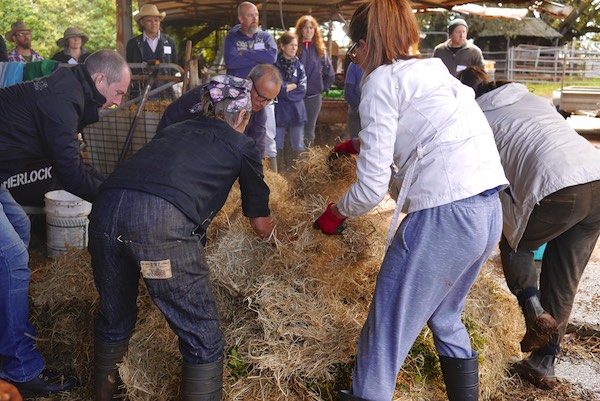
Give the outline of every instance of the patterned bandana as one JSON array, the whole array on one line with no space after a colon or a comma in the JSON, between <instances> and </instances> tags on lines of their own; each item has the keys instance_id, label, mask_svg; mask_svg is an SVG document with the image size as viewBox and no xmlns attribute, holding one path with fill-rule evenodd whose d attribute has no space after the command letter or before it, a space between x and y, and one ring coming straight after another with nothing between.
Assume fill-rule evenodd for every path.
<instances>
[{"instance_id":1,"label":"patterned bandana","mask_svg":"<svg viewBox=\"0 0 600 401\"><path fill-rule=\"evenodd\" d=\"M229 98L234 99L227 107L227 112L234 113L243 110L251 110L251 101L250 94L252 87L252 81L228 75L219 75L211 78L211 80L207 86L213 105L225 99Z\"/></svg>"}]
</instances>

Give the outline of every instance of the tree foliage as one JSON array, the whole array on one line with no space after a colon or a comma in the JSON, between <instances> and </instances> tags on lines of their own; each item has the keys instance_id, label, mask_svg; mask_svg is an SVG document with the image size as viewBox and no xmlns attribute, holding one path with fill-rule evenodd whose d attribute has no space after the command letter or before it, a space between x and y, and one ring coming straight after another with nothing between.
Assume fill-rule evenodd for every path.
<instances>
[{"instance_id":1,"label":"tree foliage","mask_svg":"<svg viewBox=\"0 0 600 401\"><path fill-rule=\"evenodd\" d=\"M18 20L23 20L28 28L33 29L32 47L45 58L50 58L53 54L61 49L56 45L56 41L63 36L64 30L70 26L77 27L89 36L89 41L86 46L89 51L93 51L104 48L114 49L116 44L116 2L112 0L22 0L17 2L13 0L0 0L0 20L3 21L1 32L3 36L10 29L12 24ZM12 43L8 42L6 47L11 48Z\"/></svg>"}]
</instances>

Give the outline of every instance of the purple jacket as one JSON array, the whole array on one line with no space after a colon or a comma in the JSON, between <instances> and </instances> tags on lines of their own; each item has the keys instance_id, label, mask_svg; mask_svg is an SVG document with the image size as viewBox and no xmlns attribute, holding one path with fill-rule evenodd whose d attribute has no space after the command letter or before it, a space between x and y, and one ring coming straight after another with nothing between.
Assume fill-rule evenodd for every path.
<instances>
[{"instance_id":1,"label":"purple jacket","mask_svg":"<svg viewBox=\"0 0 600 401\"><path fill-rule=\"evenodd\" d=\"M358 64L350 63L346 72L344 90L344 97L348 104L357 109L360 103L361 92L360 85L362 78L363 73L361 68Z\"/></svg>"},{"instance_id":2,"label":"purple jacket","mask_svg":"<svg viewBox=\"0 0 600 401\"><path fill-rule=\"evenodd\" d=\"M329 90L334 81L335 77L334 71L329 57L326 53L321 61L314 45L312 43L309 48L303 48L301 53L299 55L299 59L304 66L307 78L307 89L306 98Z\"/></svg>"},{"instance_id":3,"label":"purple jacket","mask_svg":"<svg viewBox=\"0 0 600 401\"><path fill-rule=\"evenodd\" d=\"M247 78L252 68L258 64L274 64L277 56L277 47L274 39L267 31L258 31L251 38L241 32L241 25L239 24L231 29L225 38L224 51L224 58L227 69L227 74L236 76L242 78Z\"/></svg>"},{"instance_id":4,"label":"purple jacket","mask_svg":"<svg viewBox=\"0 0 600 401\"><path fill-rule=\"evenodd\" d=\"M284 79L278 97L278 103L275 104L275 111L276 125L279 127L286 127L305 124L307 120L307 115L305 105L303 100L306 93L306 86L307 82L304 68L300 61L296 61L295 70L292 77L289 81L285 80L285 73L281 65L280 58L275 65L279 68ZM296 89L288 92L286 89L288 83L293 83L297 85Z\"/></svg>"}]
</instances>

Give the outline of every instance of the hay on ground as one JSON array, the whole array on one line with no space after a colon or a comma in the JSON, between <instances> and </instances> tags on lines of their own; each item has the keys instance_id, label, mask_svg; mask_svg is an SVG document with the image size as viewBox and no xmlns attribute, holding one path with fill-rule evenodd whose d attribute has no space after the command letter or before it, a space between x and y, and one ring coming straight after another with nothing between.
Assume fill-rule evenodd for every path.
<instances>
[{"instance_id":1,"label":"hay on ground","mask_svg":"<svg viewBox=\"0 0 600 401\"><path fill-rule=\"evenodd\" d=\"M359 332L366 317L380 263L391 212L382 209L348 222L348 227L342 236L325 236L311 226L329 202L337 201L355 179L355 162L353 158L340 159L331 166L324 163L329 149L311 148L288 180L267 171L266 178L271 190L271 210L286 241L266 242L258 239L241 213L240 190L234 187L225 206L211 226L206 251L211 270L214 292L220 308L222 327L226 337L224 400L334 400L337 389L348 387ZM38 344L50 361L71 365L82 379L83 387L72 393L51 398L57 400L92 399L93 316L97 305L97 297L92 278L89 257L85 251L73 251L35 270L31 287L33 325L38 329ZM128 400L177 400L181 361L176 337L149 298L141 283L138 321L126 359L120 368ZM515 327L515 302L496 286L488 273L493 266L488 263L470 295L466 308L465 319L474 334L474 344L481 357L481 383L483 399L490 399L503 378L509 356L514 354L522 330ZM424 328L399 377L396 398L404 400L430 400L445 399L431 334Z\"/></svg>"}]
</instances>

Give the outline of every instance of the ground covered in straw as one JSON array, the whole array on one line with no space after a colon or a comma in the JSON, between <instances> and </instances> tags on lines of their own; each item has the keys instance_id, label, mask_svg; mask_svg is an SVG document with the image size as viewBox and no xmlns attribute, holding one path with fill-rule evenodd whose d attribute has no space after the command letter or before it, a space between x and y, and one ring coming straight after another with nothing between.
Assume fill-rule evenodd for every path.
<instances>
[{"instance_id":1,"label":"ground covered in straw","mask_svg":"<svg viewBox=\"0 0 600 401\"><path fill-rule=\"evenodd\" d=\"M211 226L206 249L227 342L224 400L336 400L336 391L349 386L358 335L367 312L383 251L391 210L384 205L370 214L348 222L348 227L342 236L324 236L311 225L329 202L337 200L354 179L354 161L343 158L330 167L326 162L327 148L312 148L294 172L286 178L268 172L266 177L271 189L271 209L285 238L282 242L257 240L241 211L239 190L234 188L226 205ZM38 345L53 367L71 366L82 381L82 387L71 394L54 396L52 400L92 400L93 396L91 376L92 371L93 317L98 303L87 252L74 250L52 261L41 257L35 262L30 295L32 321L38 332ZM519 400L582 399L566 384L562 385L570 397L544 398L543 391L529 399L523 392L535 393L535 389L508 377L505 371L511 357L519 356L518 345L524 328L514 299L497 285L497 261L492 258L485 266L469 297L464 318L480 356L482 400ZM138 323L125 361L120 368L128 400L178 400L180 361L176 338L150 300L141 282ZM399 377L395 399L400 400L444 400L445 394L431 333L424 327Z\"/></svg>"}]
</instances>

